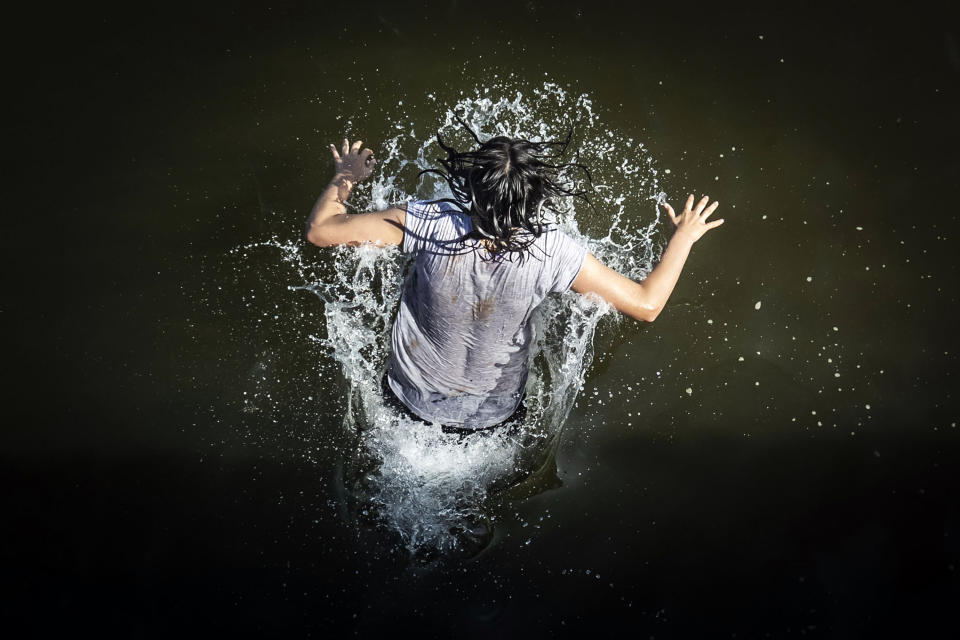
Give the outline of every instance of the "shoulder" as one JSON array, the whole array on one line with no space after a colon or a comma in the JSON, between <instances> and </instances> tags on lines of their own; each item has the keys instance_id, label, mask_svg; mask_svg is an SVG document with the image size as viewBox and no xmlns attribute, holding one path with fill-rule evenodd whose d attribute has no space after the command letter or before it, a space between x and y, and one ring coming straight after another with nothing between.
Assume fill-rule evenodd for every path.
<instances>
[{"instance_id":1,"label":"shoulder","mask_svg":"<svg viewBox=\"0 0 960 640\"><path fill-rule=\"evenodd\" d=\"M407 202L405 207L408 213L414 217L426 220L434 220L449 217L469 217L450 202L431 200L412 200Z\"/></svg>"},{"instance_id":2,"label":"shoulder","mask_svg":"<svg viewBox=\"0 0 960 640\"><path fill-rule=\"evenodd\" d=\"M540 235L543 242L542 248L546 265L546 273L550 280L550 290L560 292L565 291L571 287L572 283L584 265L587 249L586 245L556 225L552 225Z\"/></svg>"},{"instance_id":3,"label":"shoulder","mask_svg":"<svg viewBox=\"0 0 960 640\"><path fill-rule=\"evenodd\" d=\"M463 237L472 227L468 216L451 203L425 200L415 200L407 203L404 224L404 234L403 251L408 252L421 250L441 242L448 242Z\"/></svg>"},{"instance_id":4,"label":"shoulder","mask_svg":"<svg viewBox=\"0 0 960 640\"><path fill-rule=\"evenodd\" d=\"M574 251L578 252L581 247L585 249L584 245L570 234L555 224L550 224L544 230L537 239L537 243L549 256L558 251L565 252Z\"/></svg>"}]
</instances>

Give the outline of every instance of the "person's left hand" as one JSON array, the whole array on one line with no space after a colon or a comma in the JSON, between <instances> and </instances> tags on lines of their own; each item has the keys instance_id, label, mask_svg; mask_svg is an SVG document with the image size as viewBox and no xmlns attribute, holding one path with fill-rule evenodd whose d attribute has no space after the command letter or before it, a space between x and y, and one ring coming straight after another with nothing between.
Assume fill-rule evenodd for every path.
<instances>
[{"instance_id":1,"label":"person's left hand","mask_svg":"<svg viewBox=\"0 0 960 640\"><path fill-rule=\"evenodd\" d=\"M369 148L361 150L362 141L358 140L351 144L345 137L341 150L339 154L333 143L330 147L335 165L335 171L337 175L353 183L361 181L370 176L377 161L373 157L373 151Z\"/></svg>"},{"instance_id":2,"label":"person's left hand","mask_svg":"<svg viewBox=\"0 0 960 640\"><path fill-rule=\"evenodd\" d=\"M714 202L708 207L709 199L706 195L694 206L694 195L690 194L686 202L684 209L681 214L677 215L669 203L662 203L676 228L675 233L688 238L693 243L703 236L706 232L723 224L724 220L720 219L707 223L707 218L718 208L719 202Z\"/></svg>"}]
</instances>

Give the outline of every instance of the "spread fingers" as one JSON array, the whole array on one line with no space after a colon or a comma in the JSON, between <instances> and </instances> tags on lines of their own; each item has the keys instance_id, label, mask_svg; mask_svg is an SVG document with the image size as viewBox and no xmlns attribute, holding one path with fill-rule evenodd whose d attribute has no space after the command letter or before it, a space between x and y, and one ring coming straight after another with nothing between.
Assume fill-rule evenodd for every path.
<instances>
[{"instance_id":1,"label":"spread fingers","mask_svg":"<svg viewBox=\"0 0 960 640\"><path fill-rule=\"evenodd\" d=\"M693 212L697 215L700 215L703 211L709 201L709 196L704 195L697 204L696 208Z\"/></svg>"},{"instance_id":2,"label":"spread fingers","mask_svg":"<svg viewBox=\"0 0 960 640\"><path fill-rule=\"evenodd\" d=\"M702 214L702 220L706 220L719 206L719 202L716 201L708 207Z\"/></svg>"}]
</instances>

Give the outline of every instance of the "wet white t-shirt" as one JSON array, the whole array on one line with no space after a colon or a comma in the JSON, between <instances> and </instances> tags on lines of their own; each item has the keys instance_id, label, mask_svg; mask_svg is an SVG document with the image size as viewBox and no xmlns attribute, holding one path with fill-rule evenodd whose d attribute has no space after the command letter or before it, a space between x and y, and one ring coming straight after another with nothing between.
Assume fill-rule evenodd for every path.
<instances>
[{"instance_id":1,"label":"wet white t-shirt","mask_svg":"<svg viewBox=\"0 0 960 640\"><path fill-rule=\"evenodd\" d=\"M407 209L402 251L416 255L405 284L392 333L392 352L387 381L394 392L413 413L426 420L457 427L476 429L500 423L513 413L522 399L528 374L528 355L531 338L529 322L532 312L549 293L567 291L583 266L587 250L555 226L539 236L520 261L511 254L492 256L474 240L456 242L472 229L470 218L448 203L409 202Z\"/></svg>"}]
</instances>

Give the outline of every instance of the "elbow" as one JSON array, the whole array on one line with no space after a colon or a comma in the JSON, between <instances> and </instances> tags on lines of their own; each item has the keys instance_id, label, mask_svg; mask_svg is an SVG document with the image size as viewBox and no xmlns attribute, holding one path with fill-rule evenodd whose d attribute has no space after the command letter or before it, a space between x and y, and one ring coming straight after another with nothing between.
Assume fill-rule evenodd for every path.
<instances>
[{"instance_id":1,"label":"elbow","mask_svg":"<svg viewBox=\"0 0 960 640\"><path fill-rule=\"evenodd\" d=\"M636 320L648 322L653 322L659 315L663 308L662 306L644 305L639 305L629 314Z\"/></svg>"},{"instance_id":2,"label":"elbow","mask_svg":"<svg viewBox=\"0 0 960 640\"><path fill-rule=\"evenodd\" d=\"M344 234L340 223L345 221L345 216L335 215L319 223L315 222L308 225L306 232L306 240L319 247L332 247L348 243L348 240L344 238Z\"/></svg>"},{"instance_id":3,"label":"elbow","mask_svg":"<svg viewBox=\"0 0 960 640\"><path fill-rule=\"evenodd\" d=\"M636 294L632 298L629 310L627 310L628 315L639 321L652 322L657 318L667 302L644 287L643 284L636 284Z\"/></svg>"},{"instance_id":4,"label":"elbow","mask_svg":"<svg viewBox=\"0 0 960 640\"><path fill-rule=\"evenodd\" d=\"M324 234L322 234L318 228L309 228L306 233L306 240L312 244L321 247L328 247L333 245Z\"/></svg>"}]
</instances>

